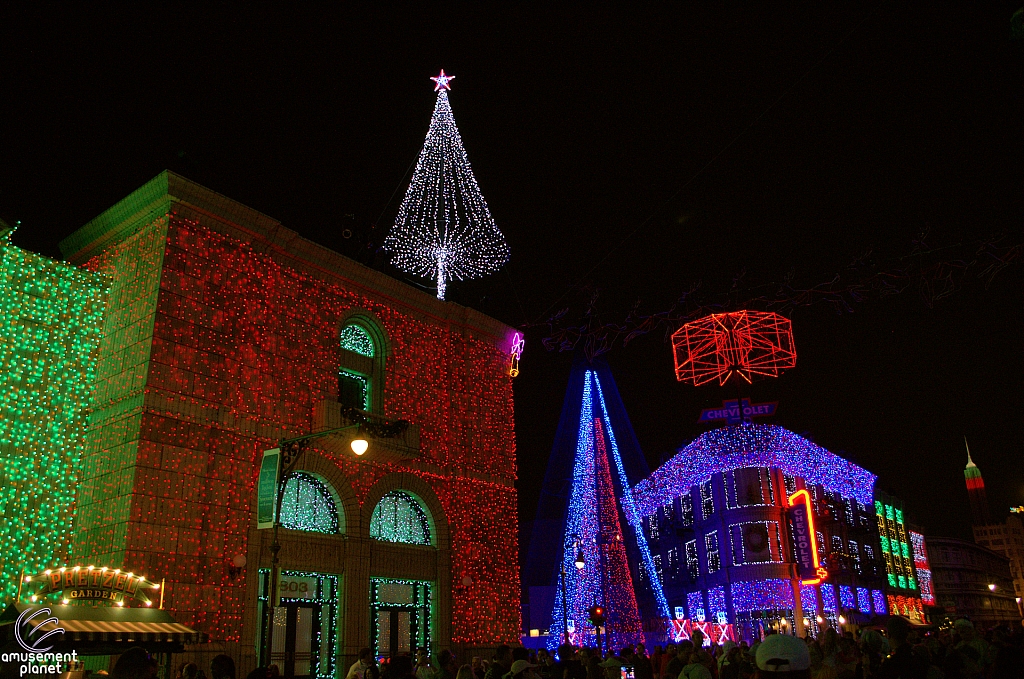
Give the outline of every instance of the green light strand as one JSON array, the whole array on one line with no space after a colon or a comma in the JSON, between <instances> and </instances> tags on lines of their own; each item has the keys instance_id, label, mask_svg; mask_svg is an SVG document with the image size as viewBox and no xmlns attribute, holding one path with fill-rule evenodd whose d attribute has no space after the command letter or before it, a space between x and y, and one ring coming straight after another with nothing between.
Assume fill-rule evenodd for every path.
<instances>
[{"instance_id":1,"label":"green light strand","mask_svg":"<svg viewBox=\"0 0 1024 679\"><path fill-rule=\"evenodd\" d=\"M360 355L373 358L374 354L374 345L372 340L366 330L359 325L351 324L342 329L340 337L341 348L351 351Z\"/></svg>"},{"instance_id":2,"label":"green light strand","mask_svg":"<svg viewBox=\"0 0 1024 679\"><path fill-rule=\"evenodd\" d=\"M287 476L283 483L280 518L280 523L283 528L302 531L335 534L339 533L339 526L337 509L329 488L317 478L302 472L297 472Z\"/></svg>"},{"instance_id":3,"label":"green light strand","mask_svg":"<svg viewBox=\"0 0 1024 679\"><path fill-rule=\"evenodd\" d=\"M75 491L80 477L85 431L90 407L108 285L106 278L10 245L6 237L0 240L0 520L0 576L4 598L14 598L20 569L33 573L68 560Z\"/></svg>"}]
</instances>

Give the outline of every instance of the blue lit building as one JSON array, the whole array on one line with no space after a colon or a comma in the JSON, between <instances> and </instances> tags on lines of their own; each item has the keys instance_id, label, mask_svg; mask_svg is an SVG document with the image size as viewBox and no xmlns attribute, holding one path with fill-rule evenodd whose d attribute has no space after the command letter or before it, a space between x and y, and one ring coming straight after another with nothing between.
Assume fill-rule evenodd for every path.
<instances>
[{"instance_id":1,"label":"blue lit building","mask_svg":"<svg viewBox=\"0 0 1024 679\"><path fill-rule=\"evenodd\" d=\"M887 573L880 542L874 504L874 474L781 427L769 424L725 427L704 433L632 489L638 511L673 619L671 634L680 641L699 628L709 640L759 638L767 628L790 632L796 628L798 596L804 624L813 635L825 624L865 623L875 614L888 614ZM828 576L819 584L803 584L797 578L793 544L787 518L788 497L804 488L811 496L817 549Z\"/></svg>"}]
</instances>

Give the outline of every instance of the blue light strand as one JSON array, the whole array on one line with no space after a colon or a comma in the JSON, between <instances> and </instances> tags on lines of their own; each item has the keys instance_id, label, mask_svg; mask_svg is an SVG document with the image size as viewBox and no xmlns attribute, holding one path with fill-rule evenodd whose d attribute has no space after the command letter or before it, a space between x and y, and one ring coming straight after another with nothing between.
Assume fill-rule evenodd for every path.
<instances>
[{"instance_id":1,"label":"blue light strand","mask_svg":"<svg viewBox=\"0 0 1024 679\"><path fill-rule=\"evenodd\" d=\"M725 622L727 619L727 613L725 591L725 587L720 585L709 589L707 593L708 597L709 618L715 622Z\"/></svg>"},{"instance_id":2,"label":"blue light strand","mask_svg":"<svg viewBox=\"0 0 1024 679\"><path fill-rule=\"evenodd\" d=\"M575 645L584 645L593 634L586 609L598 601L598 596L601 591L600 560L597 545L598 526L596 489L591 386L588 372L585 377L573 474L573 480L564 535L563 569L566 575L565 589L568 600L567 617L572 629L571 638ZM548 642L548 646L553 649L564 640L562 587L557 587ZM585 567L579 570L575 565L577 548L583 551ZM574 546L570 540L571 535L579 539L579 546Z\"/></svg>"},{"instance_id":3,"label":"blue light strand","mask_svg":"<svg viewBox=\"0 0 1024 679\"><path fill-rule=\"evenodd\" d=\"M871 590L874 612L877 614L886 614L887 610L885 597L885 593L880 590Z\"/></svg>"},{"instance_id":4,"label":"blue light strand","mask_svg":"<svg viewBox=\"0 0 1024 679\"><path fill-rule=\"evenodd\" d=\"M687 612L690 619L698 620L706 618L705 608L703 600L703 591L687 592Z\"/></svg>"},{"instance_id":5,"label":"blue light strand","mask_svg":"<svg viewBox=\"0 0 1024 679\"><path fill-rule=\"evenodd\" d=\"M818 606L817 593L814 585L809 585L801 584L800 588L801 600L801 606L805 615L816 614L820 613Z\"/></svg>"},{"instance_id":6,"label":"blue light strand","mask_svg":"<svg viewBox=\"0 0 1024 679\"><path fill-rule=\"evenodd\" d=\"M835 613L837 609L837 604L835 595L835 591L832 585L828 583L821 583L820 588L822 603L822 607L825 612Z\"/></svg>"},{"instance_id":7,"label":"blue light strand","mask_svg":"<svg viewBox=\"0 0 1024 679\"><path fill-rule=\"evenodd\" d=\"M789 580L777 579L765 579L761 580L734 582L730 586L734 611L738 613L756 611L795 609L795 604L792 586Z\"/></svg>"},{"instance_id":8,"label":"blue light strand","mask_svg":"<svg viewBox=\"0 0 1024 679\"><path fill-rule=\"evenodd\" d=\"M819 484L829 491L865 504L872 504L875 475L792 432L774 425L748 425L720 428L702 434L646 479L637 483L633 490L637 510L642 518L652 514L660 507L719 473L752 466L780 469L785 473L803 477L808 485Z\"/></svg>"},{"instance_id":9,"label":"blue light strand","mask_svg":"<svg viewBox=\"0 0 1024 679\"><path fill-rule=\"evenodd\" d=\"M852 588L846 585L839 585L840 601L843 609L852 609L856 608L856 600Z\"/></svg>"},{"instance_id":10,"label":"blue light strand","mask_svg":"<svg viewBox=\"0 0 1024 679\"><path fill-rule=\"evenodd\" d=\"M633 528L644 565L662 617L671 632L671 617L668 604L652 558L649 546L643 533L631 486L626 475L606 406L602 388L597 373L593 371L587 371L587 388L585 392L585 399L589 394L589 377L593 378L601 408L601 414L612 451L621 488L621 504L627 521ZM660 504L665 504L675 498L673 497Z\"/></svg>"},{"instance_id":11,"label":"blue light strand","mask_svg":"<svg viewBox=\"0 0 1024 679\"><path fill-rule=\"evenodd\" d=\"M867 614L871 613L871 602L868 588L858 587L856 591L857 597L858 609L863 613Z\"/></svg>"}]
</instances>

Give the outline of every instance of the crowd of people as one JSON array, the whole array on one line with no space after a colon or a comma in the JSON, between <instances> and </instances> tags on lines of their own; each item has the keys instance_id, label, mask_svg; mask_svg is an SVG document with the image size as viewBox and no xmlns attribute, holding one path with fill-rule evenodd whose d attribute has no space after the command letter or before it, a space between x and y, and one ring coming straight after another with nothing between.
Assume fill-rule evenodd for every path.
<instances>
[{"instance_id":1,"label":"crowd of people","mask_svg":"<svg viewBox=\"0 0 1024 679\"><path fill-rule=\"evenodd\" d=\"M654 647L650 654L643 644L629 645L603 654L591 647L559 646L557 653L500 645L491 659L476 657L462 663L447 649L431 657L422 650L415 655L394 655L379 665L370 648L364 648L348 671L344 679L759 679L780 674L789 679L1024 679L1024 628L1000 626L979 633L970 621L958 620L951 629L922 632L912 629L904 618L892 617L884 631L865 629L856 637L851 632L840 634L830 627L816 638L773 634L754 644L731 642L707 645L699 630L691 640ZM110 679L154 679L157 664L141 647L122 654L110 674ZM233 659L222 654L211 661L210 679L236 679ZM280 672L276 665L254 669L245 679L278 679ZM179 669L177 679L205 679L205 672L190 662Z\"/></svg>"},{"instance_id":2,"label":"crowd of people","mask_svg":"<svg viewBox=\"0 0 1024 679\"><path fill-rule=\"evenodd\" d=\"M603 654L590 647L560 646L556 654L500 645L492 659L474 657L463 665L447 650L430 659L425 653L394 658L379 668L368 648L350 669L346 679L761 679L779 674L790 679L1024 679L1024 628L1000 626L979 633L970 621L958 620L951 629L917 631L904 618L892 617L884 630L865 629L855 636L851 631L841 634L830 628L815 638L773 634L756 643L726 641L708 646L699 631L692 639L647 650L643 644L631 645Z\"/></svg>"}]
</instances>

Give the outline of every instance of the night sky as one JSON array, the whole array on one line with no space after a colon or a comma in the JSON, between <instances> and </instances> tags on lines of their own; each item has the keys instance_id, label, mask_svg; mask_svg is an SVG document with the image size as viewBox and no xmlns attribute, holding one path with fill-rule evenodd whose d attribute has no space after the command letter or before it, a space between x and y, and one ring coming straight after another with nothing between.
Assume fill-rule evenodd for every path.
<instances>
[{"instance_id":1,"label":"night sky","mask_svg":"<svg viewBox=\"0 0 1024 679\"><path fill-rule=\"evenodd\" d=\"M456 286L449 297L518 327L566 305L577 319L591 288L599 289L601 319L620 320L637 299L646 312L660 311L698 281L707 292L727 291L741 271L747 286L770 285L790 273L799 284L815 285L869 248L881 259L903 256L923 230L932 246L955 246L1001 232L1019 240L1024 230L1024 42L1009 41L1014 2L905 6L901 3L790 3L783 11L763 5L596 12L576 3L564 13L504 5L501 10L443 5L359 17L351 4L203 9L169 2L143 14L140 5L76 14L67 5L2 11L0 29L0 218L21 222L14 244L56 257L58 241L166 168L268 214L316 242L370 262L365 242L379 243L395 216L434 107L431 77L441 68L456 76L450 99L474 172L513 254L507 269L483 281ZM858 305L850 315L817 305L792 311L799 360L795 370L749 390L755 399L780 401L777 422L879 474L879 486L904 498L911 518L933 534L969 537L963 435L984 475L995 516L1024 501L1022 272L1019 261L986 286L975 282L930 308L915 291ZM698 411L732 395L712 386L695 388L674 382L670 346L655 332L607 355L651 468L700 433ZM530 520L553 439L572 356L542 350L543 327L533 327L515 386L522 521Z\"/></svg>"}]
</instances>

